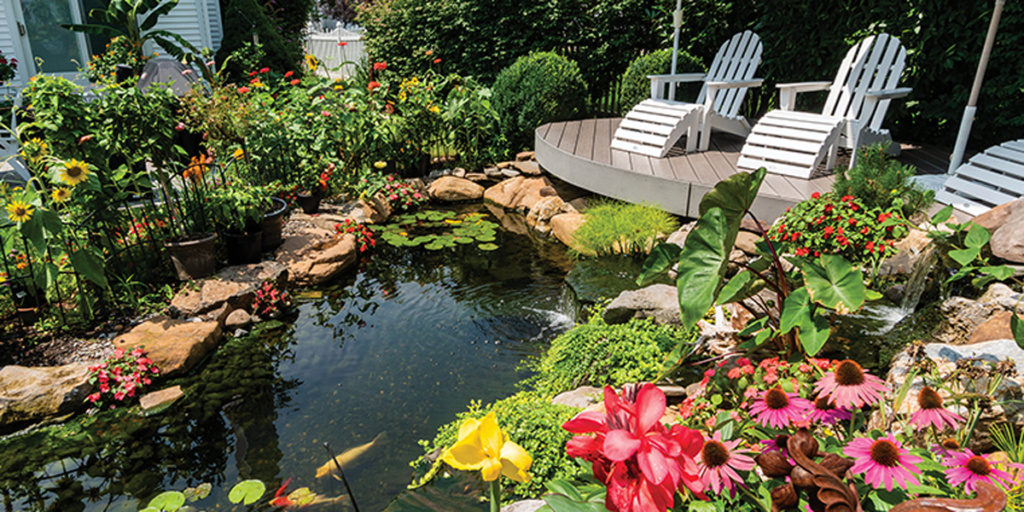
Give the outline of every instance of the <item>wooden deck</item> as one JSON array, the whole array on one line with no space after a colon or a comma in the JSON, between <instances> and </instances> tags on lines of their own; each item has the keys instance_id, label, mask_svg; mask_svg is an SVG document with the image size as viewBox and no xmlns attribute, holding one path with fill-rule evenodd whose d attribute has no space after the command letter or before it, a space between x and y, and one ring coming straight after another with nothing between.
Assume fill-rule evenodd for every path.
<instances>
[{"instance_id":1,"label":"wooden deck","mask_svg":"<svg viewBox=\"0 0 1024 512\"><path fill-rule=\"evenodd\" d=\"M666 211L687 217L697 217L700 200L715 184L735 173L743 138L723 133L713 133L708 151L685 154L683 141L678 142L667 157L659 159L611 149L610 144L621 117L552 123L539 127L535 134L536 158L540 165L551 174L565 181L595 193L625 201L654 203ZM820 170L810 180L788 177L769 173L751 210L759 218L771 221L792 205L809 197L815 192L830 192L834 179L833 173ZM945 172L949 154L937 148L901 145L902 153L897 160L918 167L918 174L940 174ZM840 151L839 166L849 163L849 152Z\"/></svg>"}]
</instances>

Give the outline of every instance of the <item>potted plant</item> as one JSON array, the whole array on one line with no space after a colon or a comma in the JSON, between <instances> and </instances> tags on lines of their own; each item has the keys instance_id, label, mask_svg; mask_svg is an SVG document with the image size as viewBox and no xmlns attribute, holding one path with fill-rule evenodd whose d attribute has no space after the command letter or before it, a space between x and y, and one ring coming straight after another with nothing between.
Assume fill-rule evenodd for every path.
<instances>
[{"instance_id":1,"label":"potted plant","mask_svg":"<svg viewBox=\"0 0 1024 512\"><path fill-rule=\"evenodd\" d=\"M224 239L230 265L236 265L259 262L262 251L262 223L270 202L262 187L228 182L210 194L210 208L219 232Z\"/></svg>"},{"instance_id":2,"label":"potted plant","mask_svg":"<svg viewBox=\"0 0 1024 512\"><path fill-rule=\"evenodd\" d=\"M215 246L217 236L213 229L210 217L212 212L208 204L208 197L211 190L211 184L206 182L210 171L216 168L212 158L205 154L192 158L188 166L174 176L175 186L168 186L167 189L176 191L177 201L168 203L173 236L164 241L164 247L168 250L178 278L183 281L201 278L214 272L216 267Z\"/></svg>"}]
</instances>

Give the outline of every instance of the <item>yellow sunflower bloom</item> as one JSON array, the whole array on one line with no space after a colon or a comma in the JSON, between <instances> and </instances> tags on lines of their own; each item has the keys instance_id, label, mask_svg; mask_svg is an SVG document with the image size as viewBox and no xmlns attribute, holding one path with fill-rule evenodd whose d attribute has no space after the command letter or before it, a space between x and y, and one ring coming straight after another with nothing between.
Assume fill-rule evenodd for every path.
<instances>
[{"instance_id":1,"label":"yellow sunflower bloom","mask_svg":"<svg viewBox=\"0 0 1024 512\"><path fill-rule=\"evenodd\" d=\"M18 223L27 221L32 217L33 211L33 207L22 201L16 200L9 203L6 207L9 219L14 222L18 222Z\"/></svg>"},{"instance_id":2,"label":"yellow sunflower bloom","mask_svg":"<svg viewBox=\"0 0 1024 512\"><path fill-rule=\"evenodd\" d=\"M236 160L240 160L244 158L245 154L243 149L239 148L235 150L234 149L233 156Z\"/></svg>"},{"instance_id":3,"label":"yellow sunflower bloom","mask_svg":"<svg viewBox=\"0 0 1024 512\"><path fill-rule=\"evenodd\" d=\"M462 470L480 470L484 481L496 481L501 474L517 482L527 482L530 478L528 471L532 463L532 457L519 445L509 440L507 435L498 425L493 411L480 420L469 418L460 425L457 442L443 454L443 460L454 468Z\"/></svg>"},{"instance_id":4,"label":"yellow sunflower bloom","mask_svg":"<svg viewBox=\"0 0 1024 512\"><path fill-rule=\"evenodd\" d=\"M53 190L51 195L54 202L60 203L68 200L71 196L71 190L65 187L61 187Z\"/></svg>"},{"instance_id":5,"label":"yellow sunflower bloom","mask_svg":"<svg viewBox=\"0 0 1024 512\"><path fill-rule=\"evenodd\" d=\"M90 165L85 162L72 159L64 163L64 167L60 172L60 179L68 185L74 186L88 179L88 175L91 173Z\"/></svg>"}]
</instances>

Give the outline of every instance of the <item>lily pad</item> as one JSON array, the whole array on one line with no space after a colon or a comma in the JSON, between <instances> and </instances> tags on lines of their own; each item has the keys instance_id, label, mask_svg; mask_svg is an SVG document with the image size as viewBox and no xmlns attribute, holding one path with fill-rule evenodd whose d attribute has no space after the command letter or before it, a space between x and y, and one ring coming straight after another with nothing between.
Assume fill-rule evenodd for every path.
<instances>
[{"instance_id":1,"label":"lily pad","mask_svg":"<svg viewBox=\"0 0 1024 512\"><path fill-rule=\"evenodd\" d=\"M485 244L481 244L477 247L481 250L486 251L493 251L499 248L498 246L492 243L483 243Z\"/></svg>"},{"instance_id":2,"label":"lily pad","mask_svg":"<svg viewBox=\"0 0 1024 512\"><path fill-rule=\"evenodd\" d=\"M260 499L266 491L265 485L261 480L252 479L240 482L233 487L229 493L228 498L231 503L243 503L246 505L250 505Z\"/></svg>"},{"instance_id":3,"label":"lily pad","mask_svg":"<svg viewBox=\"0 0 1024 512\"><path fill-rule=\"evenodd\" d=\"M177 510L184 505L186 498L183 493L176 491L168 491L160 494L153 498L148 505L148 508L152 508L161 511L168 511L172 512Z\"/></svg>"}]
</instances>

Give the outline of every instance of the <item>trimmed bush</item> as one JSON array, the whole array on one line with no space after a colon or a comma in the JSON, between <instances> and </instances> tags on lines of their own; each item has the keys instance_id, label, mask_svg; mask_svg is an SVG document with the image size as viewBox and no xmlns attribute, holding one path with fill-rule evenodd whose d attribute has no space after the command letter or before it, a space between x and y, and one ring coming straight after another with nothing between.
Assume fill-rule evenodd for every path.
<instances>
[{"instance_id":1,"label":"trimmed bush","mask_svg":"<svg viewBox=\"0 0 1024 512\"><path fill-rule=\"evenodd\" d=\"M658 240L678 229L679 223L674 216L654 206L643 204L634 204L608 200L599 202L588 207L584 214L585 221L572 236L581 249L579 252L587 254L606 255L618 253L639 255L648 253Z\"/></svg>"},{"instance_id":2,"label":"trimmed bush","mask_svg":"<svg viewBox=\"0 0 1024 512\"><path fill-rule=\"evenodd\" d=\"M516 151L533 146L534 130L543 124L577 118L586 113L587 87L575 62L552 52L539 52L520 57L514 64L499 73L492 90L494 107L501 120L502 130L512 149Z\"/></svg>"},{"instance_id":3,"label":"trimmed bush","mask_svg":"<svg viewBox=\"0 0 1024 512\"><path fill-rule=\"evenodd\" d=\"M650 97L650 82L647 75L669 74L671 70L672 49L664 49L641 56L632 61L623 76L622 82L621 115L624 115L640 102ZM706 68L699 59L685 52L680 50L677 61L677 74L705 72ZM677 88L675 99L692 102L696 100L701 86L701 82L680 84Z\"/></svg>"}]
</instances>

